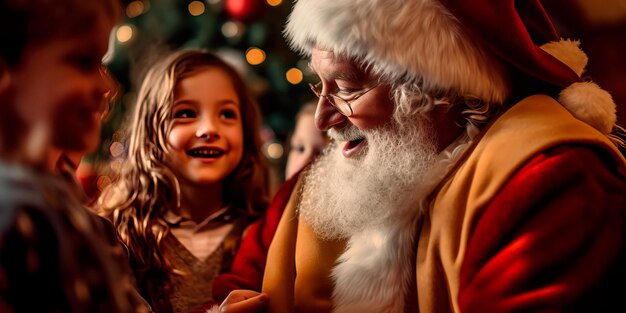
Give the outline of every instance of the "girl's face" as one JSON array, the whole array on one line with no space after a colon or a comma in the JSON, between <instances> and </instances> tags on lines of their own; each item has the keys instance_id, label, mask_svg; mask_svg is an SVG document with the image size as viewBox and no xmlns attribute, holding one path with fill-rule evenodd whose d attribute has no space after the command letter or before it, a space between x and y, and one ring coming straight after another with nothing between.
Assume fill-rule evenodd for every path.
<instances>
[{"instance_id":1,"label":"girl's face","mask_svg":"<svg viewBox=\"0 0 626 313\"><path fill-rule=\"evenodd\" d=\"M100 123L100 114L103 108L105 93L112 87L110 80L103 76L101 59L108 49L109 34L113 26L113 20L102 16L94 20L93 30L72 36L58 38L35 45L27 46L18 65L10 71L13 88L13 104L19 119L29 128L39 125L45 125L49 132L52 145L60 150L86 150L93 147L98 138Z\"/></svg>"},{"instance_id":2,"label":"girl's face","mask_svg":"<svg viewBox=\"0 0 626 313\"><path fill-rule=\"evenodd\" d=\"M181 182L185 182L205 185L220 183L236 168L242 158L244 147L242 119L239 98L229 76L221 69L214 67L207 67L179 81L174 92L174 102L172 110L172 124L168 139L170 147L168 154L169 162Z\"/></svg>"}]
</instances>

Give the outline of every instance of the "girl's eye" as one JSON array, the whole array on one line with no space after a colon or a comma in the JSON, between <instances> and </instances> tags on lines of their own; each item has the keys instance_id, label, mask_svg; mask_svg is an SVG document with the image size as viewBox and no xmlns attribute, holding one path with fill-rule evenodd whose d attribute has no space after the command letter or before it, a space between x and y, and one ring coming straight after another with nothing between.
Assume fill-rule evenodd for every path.
<instances>
[{"instance_id":1,"label":"girl's eye","mask_svg":"<svg viewBox=\"0 0 626 313\"><path fill-rule=\"evenodd\" d=\"M220 116L221 118L228 119L237 119L238 117L238 115L236 111L231 109L229 109L221 111Z\"/></svg>"},{"instance_id":2,"label":"girl's eye","mask_svg":"<svg viewBox=\"0 0 626 313\"><path fill-rule=\"evenodd\" d=\"M174 118L192 118L196 117L196 115L194 111L190 109L181 109L183 110L179 110L174 113Z\"/></svg>"}]
</instances>

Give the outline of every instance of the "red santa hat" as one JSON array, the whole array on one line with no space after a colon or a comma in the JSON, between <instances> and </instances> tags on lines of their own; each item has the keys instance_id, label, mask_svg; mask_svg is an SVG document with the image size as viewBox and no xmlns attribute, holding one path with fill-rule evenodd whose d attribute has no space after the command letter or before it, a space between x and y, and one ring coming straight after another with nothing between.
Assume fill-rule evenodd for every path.
<instances>
[{"instance_id":1,"label":"red santa hat","mask_svg":"<svg viewBox=\"0 0 626 313\"><path fill-rule=\"evenodd\" d=\"M292 48L308 56L314 46L332 50L335 54L354 59L368 66L376 73L392 81L405 78L421 81L425 88L431 90L454 90L466 96L493 103L504 103L514 95L521 96L525 93L552 92L560 89L558 101L576 117L606 134L610 132L616 121L615 105L610 95L592 82L583 82L581 77L587 62L587 57L575 41L560 40L544 10L538 0L517 1L513 0L297 0L286 26L285 34ZM511 68L522 75L509 75Z\"/></svg>"}]
</instances>

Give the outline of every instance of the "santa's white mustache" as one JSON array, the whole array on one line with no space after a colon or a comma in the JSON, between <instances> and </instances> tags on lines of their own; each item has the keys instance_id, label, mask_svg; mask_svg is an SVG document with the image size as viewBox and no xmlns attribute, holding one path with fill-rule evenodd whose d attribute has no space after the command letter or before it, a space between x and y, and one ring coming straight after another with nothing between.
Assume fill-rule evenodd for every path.
<instances>
[{"instance_id":1,"label":"santa's white mustache","mask_svg":"<svg viewBox=\"0 0 626 313\"><path fill-rule=\"evenodd\" d=\"M350 141L367 138L366 137L365 133L355 126L351 124L339 129L333 128L329 129L327 133L330 138L336 141Z\"/></svg>"}]
</instances>

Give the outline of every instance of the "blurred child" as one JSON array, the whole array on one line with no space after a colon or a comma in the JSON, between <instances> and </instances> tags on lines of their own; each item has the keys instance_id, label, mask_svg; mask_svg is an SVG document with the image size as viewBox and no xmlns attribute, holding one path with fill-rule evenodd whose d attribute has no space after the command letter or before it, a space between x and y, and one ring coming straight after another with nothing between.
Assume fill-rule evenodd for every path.
<instances>
[{"instance_id":1,"label":"blurred child","mask_svg":"<svg viewBox=\"0 0 626 313\"><path fill-rule=\"evenodd\" d=\"M261 143L259 138L260 112L255 102L248 93L242 79L233 68L211 53L198 51L182 51L173 54L149 70L140 89L131 127L127 165L120 177L104 190L98 202L98 210L112 219L119 234L129 249L136 277L144 295L158 312L189 312L213 300L212 283L220 273L228 271L247 227L262 215L267 205L267 168L260 150Z\"/></svg>"},{"instance_id":2,"label":"blurred child","mask_svg":"<svg viewBox=\"0 0 626 313\"><path fill-rule=\"evenodd\" d=\"M296 117L296 125L290 140L290 147L286 167L285 175L287 180L309 163L324 149L329 140L324 131L320 131L316 126L314 120L315 111L317 106L317 102L309 102L302 106Z\"/></svg>"},{"instance_id":3,"label":"blurred child","mask_svg":"<svg viewBox=\"0 0 626 313\"><path fill-rule=\"evenodd\" d=\"M109 33L120 16L120 4L115 0L90 1L68 0L57 1L19 0L8 0L0 2L0 41L5 42L0 53L0 312L141 312L149 310L134 291L131 277L125 269L129 266L115 256L110 246L111 238L104 225L97 217L86 211L65 180L55 173L49 163L57 150L81 150L87 147L84 135L99 125L99 114L109 87L101 73L101 60L108 47Z\"/></svg>"},{"instance_id":4,"label":"blurred child","mask_svg":"<svg viewBox=\"0 0 626 313\"><path fill-rule=\"evenodd\" d=\"M109 115L111 110L110 107L117 99L119 92L119 85L104 64L100 70L105 83L107 92L104 95L105 106L101 106L99 112L93 112L99 114L93 119L92 127L87 129L80 133L81 140L83 143L79 145L81 147L63 150L63 147L54 147L51 151L48 166L49 170L53 171L66 178L70 186L74 186L77 195L87 206L93 200L82 185L77 175L77 171L82 162L84 156L94 152L98 148L100 141L100 132L102 123Z\"/></svg>"}]
</instances>

